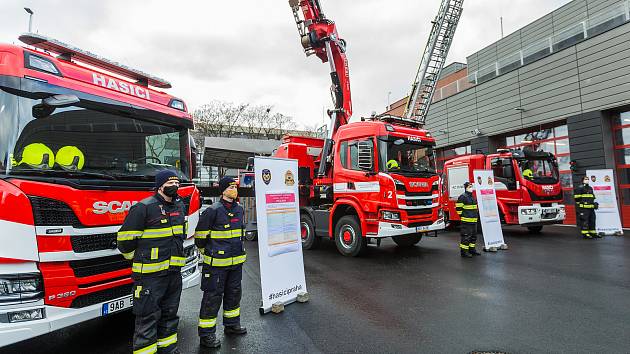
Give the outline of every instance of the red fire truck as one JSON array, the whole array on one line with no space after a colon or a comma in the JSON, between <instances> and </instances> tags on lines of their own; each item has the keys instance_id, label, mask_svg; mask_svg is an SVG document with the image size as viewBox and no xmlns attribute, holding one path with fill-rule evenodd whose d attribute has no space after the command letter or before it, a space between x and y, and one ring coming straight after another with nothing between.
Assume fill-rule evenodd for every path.
<instances>
[{"instance_id":1,"label":"red fire truck","mask_svg":"<svg viewBox=\"0 0 630 354\"><path fill-rule=\"evenodd\" d=\"M327 139L287 136L274 156L297 159L299 168L298 182L300 186L301 228L304 249L314 248L322 236L333 239L342 255L353 256L361 254L372 239L379 245L382 238L391 237L400 246L411 246L419 242L423 234L443 229L445 225L439 198L440 179L436 172L433 151L435 140L422 126L461 13L462 0L443 0L414 82L404 117L377 116L349 123L352 111L348 64L345 52L346 41L339 38L335 23L325 17L318 0L289 0L306 55L313 55L330 64L331 87L334 109L329 110L330 120Z\"/></svg>"},{"instance_id":2,"label":"red fire truck","mask_svg":"<svg viewBox=\"0 0 630 354\"><path fill-rule=\"evenodd\" d=\"M456 158L445 162L444 167L445 192L443 200L445 204L445 215L448 219L458 221L459 217L455 211L455 204L458 198L463 192L463 185L466 181L473 182L473 170L492 170L494 174L498 205L502 221L507 224L515 224L524 226L533 232L541 232L543 225L562 223L565 217L565 209L559 175L558 166L555 158L551 153L526 150L512 150L500 149L497 153L488 155L478 154Z\"/></svg>"},{"instance_id":3,"label":"red fire truck","mask_svg":"<svg viewBox=\"0 0 630 354\"><path fill-rule=\"evenodd\" d=\"M0 347L131 307L131 266L116 249L116 234L131 205L153 194L154 175L163 168L176 169L183 183L180 194L188 208L188 239L184 244L188 262L182 271L185 288L198 283L197 256L192 237L199 215L199 193L191 181L195 160L189 136L192 120L183 101L158 90L171 87L168 82L41 35L27 34L19 37L28 47L0 44L0 244Z\"/></svg>"}]
</instances>

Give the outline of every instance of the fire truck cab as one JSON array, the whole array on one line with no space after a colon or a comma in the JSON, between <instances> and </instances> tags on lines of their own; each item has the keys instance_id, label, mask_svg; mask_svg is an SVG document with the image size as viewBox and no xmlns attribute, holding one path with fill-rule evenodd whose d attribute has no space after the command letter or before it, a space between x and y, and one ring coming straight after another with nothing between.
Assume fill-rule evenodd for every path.
<instances>
[{"instance_id":1,"label":"fire truck cab","mask_svg":"<svg viewBox=\"0 0 630 354\"><path fill-rule=\"evenodd\" d=\"M330 177L318 178L315 173L318 169L324 140L304 137L286 137L274 156L297 159L299 168L298 182L300 187L301 229L304 248L315 247L321 236L333 239L342 254L353 256L361 254L370 239L380 243L381 238L390 237L400 246L410 246L419 242L423 234L445 228L439 201L440 179L436 173L433 149L435 141L427 131L377 119L371 119L344 125L339 128L334 138L334 145L330 170Z\"/></svg>"},{"instance_id":2,"label":"fire truck cab","mask_svg":"<svg viewBox=\"0 0 630 354\"><path fill-rule=\"evenodd\" d=\"M176 170L181 180L179 194L187 208L188 237L184 242L186 264L182 269L183 287L197 285L201 276L197 268L198 255L192 239L199 215L199 193L192 181L195 160L189 135L192 120L183 101L156 89L171 87L168 82L38 34L27 34L19 38L30 47L0 44L0 245L0 347L118 311L129 309L132 305L131 263L123 258L116 246L116 234L132 205L154 193L154 177L159 170L168 169Z\"/></svg>"},{"instance_id":3,"label":"fire truck cab","mask_svg":"<svg viewBox=\"0 0 630 354\"><path fill-rule=\"evenodd\" d=\"M463 183L467 181L473 182L473 170L492 170L494 174L495 185L497 200L502 222L509 224L516 224L524 226L533 232L539 232L544 225L562 223L566 215L556 159L551 153L525 150L511 150L501 149L495 154L486 155L480 154L461 157L447 161L444 165L444 174L445 185L444 198L446 214L450 221L456 221L460 219L455 210L455 203L457 199L463 192Z\"/></svg>"}]
</instances>

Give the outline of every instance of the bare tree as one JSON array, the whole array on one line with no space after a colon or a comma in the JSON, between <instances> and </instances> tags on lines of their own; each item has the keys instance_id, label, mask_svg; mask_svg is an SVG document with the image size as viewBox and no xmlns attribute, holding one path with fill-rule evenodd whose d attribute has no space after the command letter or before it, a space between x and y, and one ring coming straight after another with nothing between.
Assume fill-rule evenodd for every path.
<instances>
[{"instance_id":1,"label":"bare tree","mask_svg":"<svg viewBox=\"0 0 630 354\"><path fill-rule=\"evenodd\" d=\"M229 102L215 100L201 106L192 113L195 124L195 130L192 134L199 148L203 148L204 137L208 136L213 137L232 137L240 133L244 133L250 138L258 139L263 138L270 138L273 136L280 136L286 133L290 130L294 130L297 126L293 118L278 112L273 112L273 106L269 105L260 105L236 104ZM219 177L221 178L225 173L227 169L219 166Z\"/></svg>"}]
</instances>

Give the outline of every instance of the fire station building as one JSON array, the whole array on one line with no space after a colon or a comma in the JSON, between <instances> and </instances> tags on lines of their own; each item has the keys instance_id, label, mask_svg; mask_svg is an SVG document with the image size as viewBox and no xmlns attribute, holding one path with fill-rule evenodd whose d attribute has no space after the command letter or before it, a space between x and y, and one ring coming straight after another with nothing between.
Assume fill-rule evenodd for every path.
<instances>
[{"instance_id":1,"label":"fire station building","mask_svg":"<svg viewBox=\"0 0 630 354\"><path fill-rule=\"evenodd\" d=\"M438 143L438 170L447 159L473 153L493 153L499 148L519 148L526 147L554 153L558 160L567 211L567 223L575 223L572 191L574 182L578 181L587 169L615 169L623 227L630 227L630 0L574 0L551 13L467 57L467 63L453 63L443 70L427 119L426 128L432 132ZM388 113L403 114L405 99L390 105Z\"/></svg>"}]
</instances>

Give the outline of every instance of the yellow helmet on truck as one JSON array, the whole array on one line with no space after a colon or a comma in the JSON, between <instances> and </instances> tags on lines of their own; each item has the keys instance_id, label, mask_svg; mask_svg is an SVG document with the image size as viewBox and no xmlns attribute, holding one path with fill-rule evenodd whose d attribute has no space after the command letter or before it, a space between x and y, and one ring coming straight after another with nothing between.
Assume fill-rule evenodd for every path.
<instances>
[{"instance_id":1,"label":"yellow helmet on truck","mask_svg":"<svg viewBox=\"0 0 630 354\"><path fill-rule=\"evenodd\" d=\"M53 151L49 147L42 143L31 143L25 147L22 151L21 158L16 164L18 166L26 164L33 168L45 169L49 169L53 167L55 160Z\"/></svg>"},{"instance_id":2,"label":"yellow helmet on truck","mask_svg":"<svg viewBox=\"0 0 630 354\"><path fill-rule=\"evenodd\" d=\"M74 146L64 146L58 150L55 158L56 162L62 169L70 171L77 171L82 170L85 162L85 157L81 150Z\"/></svg>"},{"instance_id":3,"label":"yellow helmet on truck","mask_svg":"<svg viewBox=\"0 0 630 354\"><path fill-rule=\"evenodd\" d=\"M397 161L394 159L392 159L387 162L387 168L390 169L399 169L399 165Z\"/></svg>"}]
</instances>

